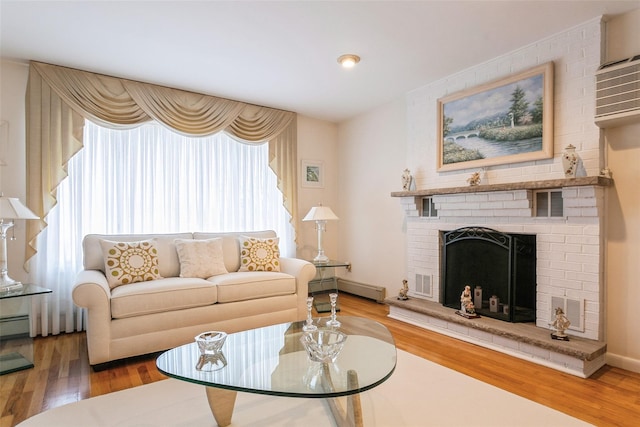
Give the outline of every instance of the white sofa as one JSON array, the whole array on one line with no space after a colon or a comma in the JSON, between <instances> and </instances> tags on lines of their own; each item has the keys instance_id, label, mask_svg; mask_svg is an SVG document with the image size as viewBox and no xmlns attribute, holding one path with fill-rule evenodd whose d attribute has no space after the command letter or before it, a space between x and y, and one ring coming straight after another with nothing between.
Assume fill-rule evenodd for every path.
<instances>
[{"instance_id":1,"label":"white sofa","mask_svg":"<svg viewBox=\"0 0 640 427\"><path fill-rule=\"evenodd\" d=\"M198 333L209 330L221 330L229 333L279 323L302 320L306 317L306 300L308 292L308 283L315 275L316 270L313 264L303 260L280 257L280 272L264 271L240 271L240 236L260 238L276 238L274 231L239 233L192 233L141 235L87 235L83 241L84 270L79 273L72 293L75 304L86 309L89 364L94 366L118 359L160 351L190 342ZM151 239L157 249L157 264L162 278L114 287L110 286L105 274L105 261L101 241L134 242ZM207 239L222 238L224 265L228 273L216 275L206 279L180 277L181 267L175 241L179 239Z\"/></svg>"}]
</instances>

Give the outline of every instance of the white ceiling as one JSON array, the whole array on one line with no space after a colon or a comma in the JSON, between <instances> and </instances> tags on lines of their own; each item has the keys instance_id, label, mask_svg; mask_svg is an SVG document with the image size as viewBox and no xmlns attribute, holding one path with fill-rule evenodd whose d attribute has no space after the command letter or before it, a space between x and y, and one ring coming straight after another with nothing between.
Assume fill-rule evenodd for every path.
<instances>
[{"instance_id":1,"label":"white ceiling","mask_svg":"<svg viewBox=\"0 0 640 427\"><path fill-rule=\"evenodd\" d=\"M626 1L454 1L147 1L0 1L0 55L5 58L46 62L294 111L311 117L339 122L384 104L428 83L567 29L601 15L615 15L640 7L640 0ZM337 57L345 53L356 53L363 58L355 69L347 70L338 67Z\"/></svg>"}]
</instances>

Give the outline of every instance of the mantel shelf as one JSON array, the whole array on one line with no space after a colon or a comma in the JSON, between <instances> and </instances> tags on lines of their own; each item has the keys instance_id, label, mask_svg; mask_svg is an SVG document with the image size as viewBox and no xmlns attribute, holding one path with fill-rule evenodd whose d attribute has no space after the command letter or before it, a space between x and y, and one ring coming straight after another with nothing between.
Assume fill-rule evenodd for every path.
<instances>
[{"instance_id":1,"label":"mantel shelf","mask_svg":"<svg viewBox=\"0 0 640 427\"><path fill-rule=\"evenodd\" d=\"M613 184L613 179L602 176L589 176L574 178L508 183L459 187L424 189L420 190L391 192L391 197L416 197L436 195L487 192L522 190L533 190L583 186L609 186Z\"/></svg>"}]
</instances>

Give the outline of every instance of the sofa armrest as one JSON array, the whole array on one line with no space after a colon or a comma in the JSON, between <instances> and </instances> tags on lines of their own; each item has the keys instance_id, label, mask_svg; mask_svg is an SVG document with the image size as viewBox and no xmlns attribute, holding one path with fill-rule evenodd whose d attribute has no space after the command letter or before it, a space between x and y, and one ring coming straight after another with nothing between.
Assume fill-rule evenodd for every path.
<instances>
[{"instance_id":1,"label":"sofa armrest","mask_svg":"<svg viewBox=\"0 0 640 427\"><path fill-rule=\"evenodd\" d=\"M307 314L306 301L308 294L308 283L316 276L316 267L311 263L302 259L281 257L280 260L280 271L284 273L289 274L296 277L296 291L298 299L297 305L298 311L297 320L304 320Z\"/></svg>"},{"instance_id":2,"label":"sofa armrest","mask_svg":"<svg viewBox=\"0 0 640 427\"><path fill-rule=\"evenodd\" d=\"M103 363L111 360L110 350L111 332L111 309L110 305L111 293L106 277L100 270L83 270L77 275L75 284L72 293L72 297L75 304L87 310L87 323L86 327L87 335L87 342L89 361L91 365Z\"/></svg>"},{"instance_id":3,"label":"sofa armrest","mask_svg":"<svg viewBox=\"0 0 640 427\"><path fill-rule=\"evenodd\" d=\"M298 286L304 286L306 289L298 289L297 292L307 294L308 292L308 282L314 278L316 274L316 267L311 263L301 259L280 257L280 270L281 272L295 276L298 282Z\"/></svg>"},{"instance_id":4,"label":"sofa armrest","mask_svg":"<svg viewBox=\"0 0 640 427\"><path fill-rule=\"evenodd\" d=\"M76 305L85 308L92 308L102 306L109 307L110 301L111 291L105 275L100 270L83 270L77 275L75 284L72 293L73 299Z\"/></svg>"}]
</instances>

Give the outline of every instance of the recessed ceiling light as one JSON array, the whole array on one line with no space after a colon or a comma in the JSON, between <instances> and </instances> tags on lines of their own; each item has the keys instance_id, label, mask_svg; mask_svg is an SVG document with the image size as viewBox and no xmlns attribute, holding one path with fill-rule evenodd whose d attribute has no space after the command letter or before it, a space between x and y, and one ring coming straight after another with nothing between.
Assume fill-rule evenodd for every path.
<instances>
[{"instance_id":1,"label":"recessed ceiling light","mask_svg":"<svg viewBox=\"0 0 640 427\"><path fill-rule=\"evenodd\" d=\"M345 68L351 68L355 66L360 60L360 56L353 54L344 54L346 55L341 55L338 59L338 63L339 63Z\"/></svg>"}]
</instances>

